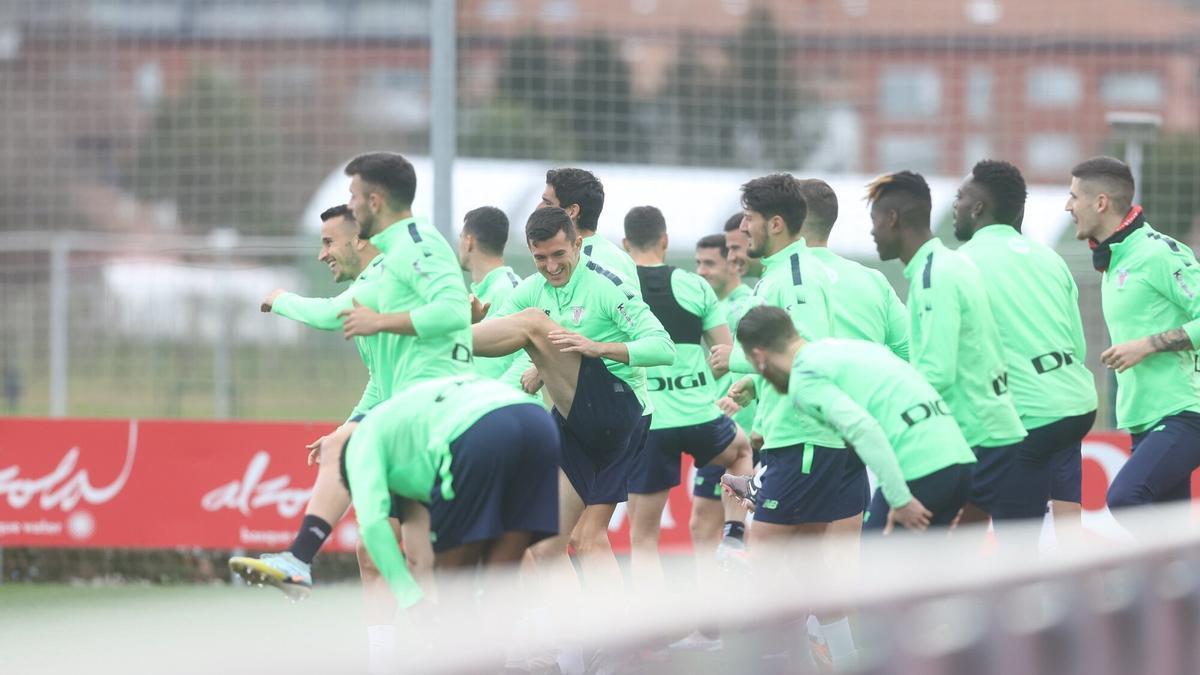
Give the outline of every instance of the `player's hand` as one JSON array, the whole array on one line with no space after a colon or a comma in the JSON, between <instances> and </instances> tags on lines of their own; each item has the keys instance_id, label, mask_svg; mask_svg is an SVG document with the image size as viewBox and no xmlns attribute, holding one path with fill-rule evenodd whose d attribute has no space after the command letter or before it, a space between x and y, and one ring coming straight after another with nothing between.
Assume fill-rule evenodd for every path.
<instances>
[{"instance_id":1,"label":"player's hand","mask_svg":"<svg viewBox=\"0 0 1200 675\"><path fill-rule=\"evenodd\" d=\"M901 508L890 508L883 534L890 535L897 524L907 529L920 532L926 531L931 521L932 513L914 496L909 502Z\"/></svg>"},{"instance_id":2,"label":"player's hand","mask_svg":"<svg viewBox=\"0 0 1200 675\"><path fill-rule=\"evenodd\" d=\"M741 411L742 407L729 396L723 396L717 401L717 405L723 414L732 417Z\"/></svg>"},{"instance_id":3,"label":"player's hand","mask_svg":"<svg viewBox=\"0 0 1200 675\"><path fill-rule=\"evenodd\" d=\"M312 466L315 464L320 464L321 450L321 445L328 436L323 436L305 446L309 453L307 459L307 465Z\"/></svg>"},{"instance_id":4,"label":"player's hand","mask_svg":"<svg viewBox=\"0 0 1200 675\"><path fill-rule=\"evenodd\" d=\"M482 303L476 295L472 294L469 296L471 305L471 323L474 324L478 323L486 317L492 303Z\"/></svg>"},{"instance_id":5,"label":"player's hand","mask_svg":"<svg viewBox=\"0 0 1200 675\"><path fill-rule=\"evenodd\" d=\"M748 406L754 399L755 395L755 390L754 381L750 378L743 378L732 385L727 393L726 397L730 399L741 408Z\"/></svg>"},{"instance_id":6,"label":"player's hand","mask_svg":"<svg viewBox=\"0 0 1200 675\"><path fill-rule=\"evenodd\" d=\"M1147 356L1155 352L1148 338L1141 338L1110 347L1102 353L1100 359L1103 365L1120 373L1138 364Z\"/></svg>"},{"instance_id":7,"label":"player's hand","mask_svg":"<svg viewBox=\"0 0 1200 675\"><path fill-rule=\"evenodd\" d=\"M343 334L346 339L358 336L369 336L381 332L380 320L381 314L372 309L361 305L356 299L352 299L353 308L340 311L337 317L343 320Z\"/></svg>"},{"instance_id":8,"label":"player's hand","mask_svg":"<svg viewBox=\"0 0 1200 675\"><path fill-rule=\"evenodd\" d=\"M765 443L765 439L760 433L752 432L749 439L753 453L761 450Z\"/></svg>"},{"instance_id":9,"label":"player's hand","mask_svg":"<svg viewBox=\"0 0 1200 675\"><path fill-rule=\"evenodd\" d=\"M260 305L260 311L264 313L271 313L273 306L273 304L278 297L286 291L280 287L267 295Z\"/></svg>"},{"instance_id":10,"label":"player's hand","mask_svg":"<svg viewBox=\"0 0 1200 675\"><path fill-rule=\"evenodd\" d=\"M536 367L529 367L522 375L520 379L521 386L524 392L531 395L535 394L543 387L543 382Z\"/></svg>"},{"instance_id":11,"label":"player's hand","mask_svg":"<svg viewBox=\"0 0 1200 675\"><path fill-rule=\"evenodd\" d=\"M729 363L732 346L727 344L719 344L711 346L709 358L709 365L714 377L719 379L729 372Z\"/></svg>"},{"instance_id":12,"label":"player's hand","mask_svg":"<svg viewBox=\"0 0 1200 675\"><path fill-rule=\"evenodd\" d=\"M548 337L552 343L559 348L561 352L574 352L586 357L599 358L605 355L603 344L591 340L577 333L563 329L555 329L548 332Z\"/></svg>"}]
</instances>

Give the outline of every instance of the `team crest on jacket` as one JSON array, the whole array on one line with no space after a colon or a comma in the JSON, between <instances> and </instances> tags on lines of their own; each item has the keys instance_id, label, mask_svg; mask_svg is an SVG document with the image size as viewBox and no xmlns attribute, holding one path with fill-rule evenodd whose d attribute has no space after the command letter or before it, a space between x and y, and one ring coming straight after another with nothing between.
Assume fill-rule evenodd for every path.
<instances>
[{"instance_id":1,"label":"team crest on jacket","mask_svg":"<svg viewBox=\"0 0 1200 675\"><path fill-rule=\"evenodd\" d=\"M1117 277L1117 284L1118 288L1123 288L1128 278L1129 274L1129 269L1122 269L1118 271Z\"/></svg>"},{"instance_id":2,"label":"team crest on jacket","mask_svg":"<svg viewBox=\"0 0 1200 675\"><path fill-rule=\"evenodd\" d=\"M584 313L584 306L573 306L572 309L572 319L573 323L578 324L580 323Z\"/></svg>"}]
</instances>

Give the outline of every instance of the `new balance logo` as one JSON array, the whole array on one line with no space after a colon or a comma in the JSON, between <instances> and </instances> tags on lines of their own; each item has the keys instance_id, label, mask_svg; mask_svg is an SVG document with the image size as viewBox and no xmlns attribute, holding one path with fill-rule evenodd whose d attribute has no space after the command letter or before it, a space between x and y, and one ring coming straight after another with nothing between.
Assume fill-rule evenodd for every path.
<instances>
[{"instance_id":1,"label":"new balance logo","mask_svg":"<svg viewBox=\"0 0 1200 675\"><path fill-rule=\"evenodd\" d=\"M777 509L779 504L778 500L772 499L768 499L763 502L763 508L769 510L773 510Z\"/></svg>"}]
</instances>

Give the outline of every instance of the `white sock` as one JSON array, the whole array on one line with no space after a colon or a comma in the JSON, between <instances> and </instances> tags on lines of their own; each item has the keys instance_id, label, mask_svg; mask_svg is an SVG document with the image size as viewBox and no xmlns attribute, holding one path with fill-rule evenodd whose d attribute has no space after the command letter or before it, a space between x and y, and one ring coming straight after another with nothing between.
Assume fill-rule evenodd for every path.
<instances>
[{"instance_id":1,"label":"white sock","mask_svg":"<svg viewBox=\"0 0 1200 675\"><path fill-rule=\"evenodd\" d=\"M820 624L820 630L835 664L857 658L857 652L852 635L848 617L826 624Z\"/></svg>"},{"instance_id":2,"label":"white sock","mask_svg":"<svg viewBox=\"0 0 1200 675\"><path fill-rule=\"evenodd\" d=\"M372 625L367 627L368 645L368 675L381 675L394 673L396 667L395 658L395 626L390 624Z\"/></svg>"}]
</instances>

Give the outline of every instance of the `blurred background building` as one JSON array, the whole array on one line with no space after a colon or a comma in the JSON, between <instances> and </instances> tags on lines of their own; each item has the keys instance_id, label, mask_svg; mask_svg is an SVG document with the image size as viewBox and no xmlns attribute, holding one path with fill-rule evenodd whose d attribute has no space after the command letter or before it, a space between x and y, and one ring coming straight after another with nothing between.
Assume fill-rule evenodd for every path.
<instances>
[{"instance_id":1,"label":"blurred background building","mask_svg":"<svg viewBox=\"0 0 1200 675\"><path fill-rule=\"evenodd\" d=\"M0 5L0 354L8 414L306 418L337 419L352 405L365 378L355 356L336 335L317 335L257 313L258 299L279 285L318 295L334 291L316 257L314 212L339 198L338 168L357 152L385 148L423 159L431 154L434 89L449 85L457 96L454 221L469 207L496 202L520 226L550 166L577 164L594 169L609 186L610 206L601 221L603 234L618 237L623 207L652 202L667 211L682 265L696 236L715 230L737 206L737 185L747 177L779 169L828 179L838 190L844 214L833 243L867 263L877 264L864 240L861 185L875 173L908 168L930 176L944 232L952 188L979 158L1007 159L1021 167L1032 187L1027 227L1059 246L1077 272L1093 361L1108 341L1099 313L1098 279L1061 213L1071 166L1088 155L1126 152L1126 139L1110 123L1112 113L1143 113L1153 122L1140 172L1142 200L1153 225L1193 244L1200 224L1200 4L1194 0L609 0L459 0L455 6L456 83L431 79L432 0L10 0ZM432 213L426 162L416 211ZM530 271L517 236L509 246L519 270ZM899 282L898 265L880 265Z\"/></svg>"}]
</instances>

